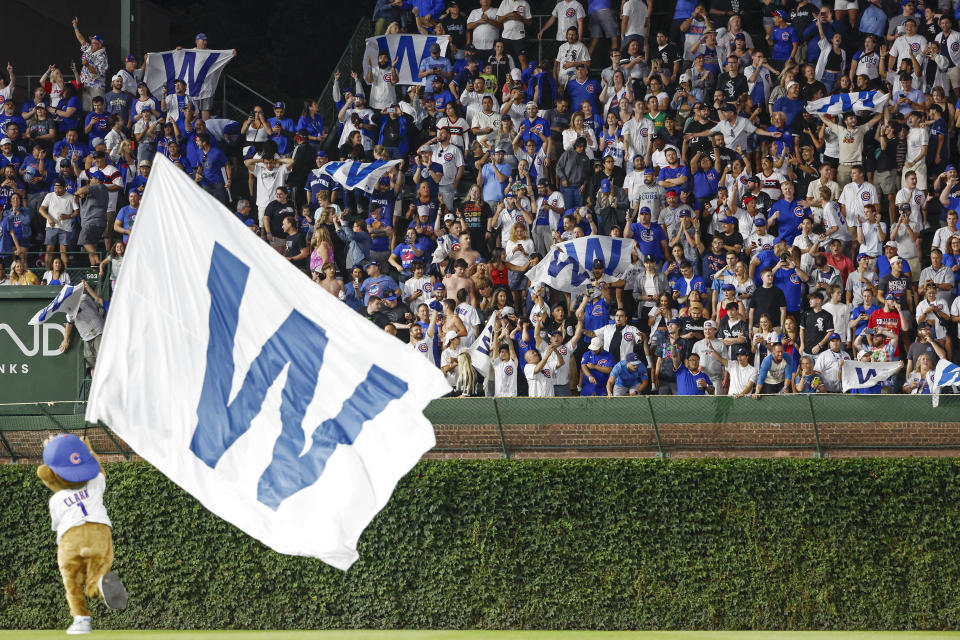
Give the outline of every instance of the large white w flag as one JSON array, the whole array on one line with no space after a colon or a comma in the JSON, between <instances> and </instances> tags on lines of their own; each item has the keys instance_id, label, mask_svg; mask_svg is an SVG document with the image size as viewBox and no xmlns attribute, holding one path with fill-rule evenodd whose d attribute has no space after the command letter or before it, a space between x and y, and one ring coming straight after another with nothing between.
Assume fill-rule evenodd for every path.
<instances>
[{"instance_id":1,"label":"large white w flag","mask_svg":"<svg viewBox=\"0 0 960 640\"><path fill-rule=\"evenodd\" d=\"M872 387L886 380L897 372L903 365L899 362L862 362L855 360L847 360L843 362L841 371L842 383L842 391L846 392L852 389L859 389Z\"/></svg>"},{"instance_id":2,"label":"large white w flag","mask_svg":"<svg viewBox=\"0 0 960 640\"><path fill-rule=\"evenodd\" d=\"M383 161L379 160L371 163L366 163L350 160L325 163L321 170L329 175L339 184L348 190L359 189L368 193L372 193L377 182L383 176L393 167L399 165L403 160L397 160Z\"/></svg>"},{"instance_id":3,"label":"large white w flag","mask_svg":"<svg viewBox=\"0 0 960 640\"><path fill-rule=\"evenodd\" d=\"M631 265L635 241L631 239L614 238L606 236L588 236L556 244L548 251L548 255L526 274L532 285L544 283L555 289L566 292L578 292L587 288L592 278L591 270L595 260L601 260L604 264L603 280L614 281L619 279L624 275Z\"/></svg>"},{"instance_id":4,"label":"large white w flag","mask_svg":"<svg viewBox=\"0 0 960 640\"><path fill-rule=\"evenodd\" d=\"M810 113L829 115L838 115L850 112L881 112L891 95L875 90L832 95L806 104L806 111Z\"/></svg>"},{"instance_id":5,"label":"large white w flag","mask_svg":"<svg viewBox=\"0 0 960 640\"><path fill-rule=\"evenodd\" d=\"M357 558L356 544L362 531L387 502L397 482L435 443L433 428L422 412L428 402L450 390L437 368L324 291L253 234L228 211L164 158L158 155L134 227L106 324L86 414L88 421L103 421L144 457L213 512L279 552L316 557L345 571Z\"/></svg>"},{"instance_id":6,"label":"large white w flag","mask_svg":"<svg viewBox=\"0 0 960 640\"><path fill-rule=\"evenodd\" d=\"M425 58L430 57L430 47L435 43L440 46L440 57L445 56L450 36L441 36L414 34L391 34L367 38L364 57L363 72L364 76L370 68L367 61L376 66L380 50L388 51L391 64L397 59L398 85L424 84L425 80L419 78L419 70L420 62Z\"/></svg>"},{"instance_id":7,"label":"large white w flag","mask_svg":"<svg viewBox=\"0 0 960 640\"><path fill-rule=\"evenodd\" d=\"M186 94L195 98L208 98L214 96L222 69L236 56L235 50L183 49L170 51L148 53L145 62L144 81L152 94L159 97L164 85L171 96L174 92L174 81L185 80L187 87Z\"/></svg>"},{"instance_id":8,"label":"large white w flag","mask_svg":"<svg viewBox=\"0 0 960 640\"><path fill-rule=\"evenodd\" d=\"M30 325L38 325L49 320L51 316L58 312L63 312L71 316L76 314L84 288L82 284L76 285L65 285L51 302L35 314L28 323Z\"/></svg>"}]
</instances>

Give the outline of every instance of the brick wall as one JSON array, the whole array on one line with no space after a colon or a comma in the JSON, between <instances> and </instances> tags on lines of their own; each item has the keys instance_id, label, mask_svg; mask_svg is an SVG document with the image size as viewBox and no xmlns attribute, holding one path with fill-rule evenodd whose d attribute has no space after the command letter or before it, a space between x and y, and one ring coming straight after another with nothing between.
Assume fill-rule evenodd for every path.
<instances>
[{"instance_id":1,"label":"brick wall","mask_svg":"<svg viewBox=\"0 0 960 640\"><path fill-rule=\"evenodd\" d=\"M501 433L495 424L436 425L437 447L426 455L433 459L473 458L490 459L503 457L504 445L513 458L654 457L658 452L656 432L651 424L580 425L576 424L504 425ZM716 424L659 424L662 446L671 458L700 457L812 457L817 450L813 427L811 423L720 423ZM960 456L960 423L897 422L893 423L858 422L836 423L818 423L821 450L829 457L870 456ZM18 457L17 463L39 463L43 440L54 431L4 431L3 435ZM88 436L106 461L137 458L123 442L103 429L89 429ZM14 461L4 447L0 446L0 465Z\"/></svg>"}]
</instances>

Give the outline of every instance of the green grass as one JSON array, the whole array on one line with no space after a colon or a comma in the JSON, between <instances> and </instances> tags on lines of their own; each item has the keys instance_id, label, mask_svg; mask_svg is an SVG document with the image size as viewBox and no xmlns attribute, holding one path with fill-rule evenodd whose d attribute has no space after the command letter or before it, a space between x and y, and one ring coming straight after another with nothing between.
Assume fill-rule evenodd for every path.
<instances>
[{"instance_id":1,"label":"green grass","mask_svg":"<svg viewBox=\"0 0 960 640\"><path fill-rule=\"evenodd\" d=\"M679 631L437 631L404 630L400 631L344 631L94 631L93 637L128 638L143 638L153 640L184 640L195 638L206 640L380 640L491 640L586 640L590 639L611 640L866 640L879 637L883 640L925 640L960 639L960 632L919 632L825 631L821 632L801 631L792 632L764 631L721 631L713 632ZM12 639L35 640L62 639L65 635L62 630L48 631L0 631L0 640Z\"/></svg>"}]
</instances>

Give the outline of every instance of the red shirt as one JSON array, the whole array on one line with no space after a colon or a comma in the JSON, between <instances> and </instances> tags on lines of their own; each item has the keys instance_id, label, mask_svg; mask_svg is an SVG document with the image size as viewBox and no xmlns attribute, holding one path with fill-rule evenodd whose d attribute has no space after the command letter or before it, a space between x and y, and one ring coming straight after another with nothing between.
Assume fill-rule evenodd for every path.
<instances>
[{"instance_id":1,"label":"red shirt","mask_svg":"<svg viewBox=\"0 0 960 640\"><path fill-rule=\"evenodd\" d=\"M901 330L901 317L898 311L887 312L882 308L872 312L868 321L868 328L880 328L894 332L897 336L897 346L893 356L900 357L899 344L899 337ZM889 337L885 342L889 342Z\"/></svg>"},{"instance_id":2,"label":"red shirt","mask_svg":"<svg viewBox=\"0 0 960 640\"><path fill-rule=\"evenodd\" d=\"M508 270L505 265L499 269L492 265L490 266L490 275L492 283L496 285L508 286Z\"/></svg>"},{"instance_id":3,"label":"red shirt","mask_svg":"<svg viewBox=\"0 0 960 640\"><path fill-rule=\"evenodd\" d=\"M845 287L847 278L855 269L855 266L852 260L848 257L842 254L840 254L839 258L834 256L832 253L826 253L825 255L827 263L838 270L841 275L843 284Z\"/></svg>"}]
</instances>

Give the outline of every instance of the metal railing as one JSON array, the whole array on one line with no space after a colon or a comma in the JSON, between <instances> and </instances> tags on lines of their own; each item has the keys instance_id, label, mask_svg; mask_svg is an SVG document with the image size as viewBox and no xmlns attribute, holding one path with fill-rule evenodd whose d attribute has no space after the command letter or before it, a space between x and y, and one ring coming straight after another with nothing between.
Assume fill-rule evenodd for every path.
<instances>
[{"instance_id":1,"label":"metal railing","mask_svg":"<svg viewBox=\"0 0 960 640\"><path fill-rule=\"evenodd\" d=\"M960 451L960 395L942 395L938 408L933 408L930 396L816 394L808 395L767 395L758 399L723 396L641 396L629 398L445 398L430 402L424 413L438 431L434 455L493 455L506 458L528 455L555 455L572 451L580 455L655 455L664 459L677 452L737 455L747 452L775 455L785 452L816 457L828 456L831 451L945 455ZM53 431L82 431L92 438L97 452L129 459L136 454L105 425L86 423L84 401L0 405L0 457L15 462L39 460L43 440Z\"/></svg>"}]
</instances>

